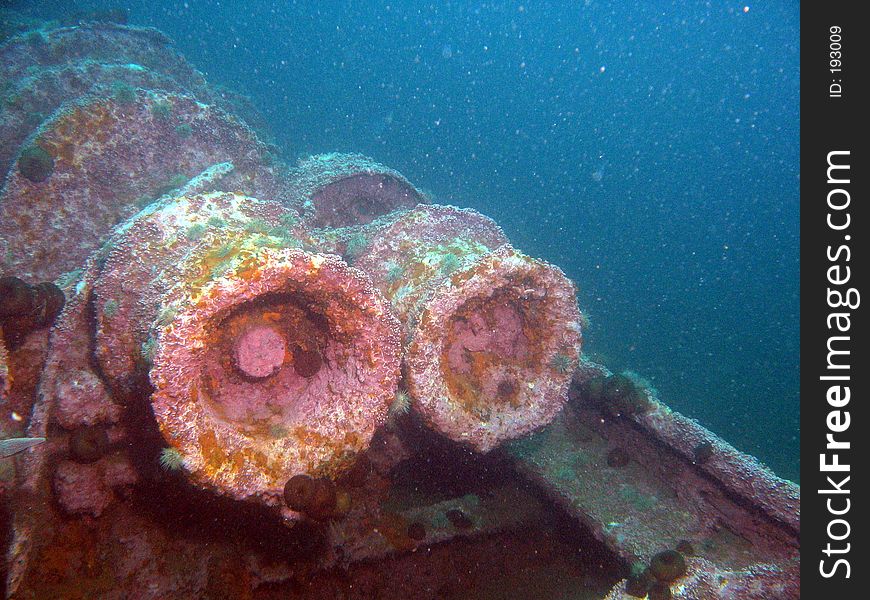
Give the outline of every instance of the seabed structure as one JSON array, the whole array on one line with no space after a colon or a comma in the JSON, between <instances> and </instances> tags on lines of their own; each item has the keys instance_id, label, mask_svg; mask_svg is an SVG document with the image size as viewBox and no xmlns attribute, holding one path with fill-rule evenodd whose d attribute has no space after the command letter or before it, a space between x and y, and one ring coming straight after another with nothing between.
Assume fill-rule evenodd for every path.
<instances>
[{"instance_id":1,"label":"seabed structure","mask_svg":"<svg viewBox=\"0 0 870 600\"><path fill-rule=\"evenodd\" d=\"M485 554L505 572L531 551L535 529L557 521L606 573L588 584L601 598L782 599L799 597L799 488L665 404L633 374L613 373L581 352L586 319L578 307L575 286L558 267L521 253L493 220L472 210L439 205L396 171L358 154L324 154L286 165L266 140L260 115L244 97L211 87L157 30L104 22L27 24L0 46L0 168L7 174L0 196L0 424L4 447L0 478L7 597L185 598L350 597L424 598L461 597L463 556ZM391 573L389 591L371 582L379 573Z\"/></svg>"}]
</instances>

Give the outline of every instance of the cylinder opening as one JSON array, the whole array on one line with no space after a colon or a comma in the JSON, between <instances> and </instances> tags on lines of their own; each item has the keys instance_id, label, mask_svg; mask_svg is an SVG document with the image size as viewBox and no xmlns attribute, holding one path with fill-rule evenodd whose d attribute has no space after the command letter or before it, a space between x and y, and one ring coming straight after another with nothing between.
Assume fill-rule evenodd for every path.
<instances>
[{"instance_id":1,"label":"cylinder opening","mask_svg":"<svg viewBox=\"0 0 870 600\"><path fill-rule=\"evenodd\" d=\"M254 301L243 304L228 315L217 321L213 329L214 342L205 353L203 382L209 408L218 417L243 430L264 430L274 432L276 438L304 414L308 406L326 395L333 359L344 353L336 351L337 341L331 336L326 316L316 302L300 293L270 293Z\"/></svg>"},{"instance_id":2,"label":"cylinder opening","mask_svg":"<svg viewBox=\"0 0 870 600\"><path fill-rule=\"evenodd\" d=\"M528 382L533 375L541 370L552 326L547 319L545 299L522 293L526 287L521 281L498 289L491 296L471 298L454 313L450 321L441 370L452 399L479 418L486 420L494 409L510 407L517 408L526 403L529 392Z\"/></svg>"}]
</instances>

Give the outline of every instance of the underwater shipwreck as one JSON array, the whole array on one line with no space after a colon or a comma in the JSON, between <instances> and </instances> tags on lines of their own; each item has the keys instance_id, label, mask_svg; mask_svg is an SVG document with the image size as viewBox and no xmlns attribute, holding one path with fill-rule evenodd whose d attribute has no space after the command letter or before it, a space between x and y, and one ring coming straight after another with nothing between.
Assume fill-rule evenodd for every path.
<instances>
[{"instance_id":1,"label":"underwater shipwreck","mask_svg":"<svg viewBox=\"0 0 870 600\"><path fill-rule=\"evenodd\" d=\"M440 205L397 171L358 154L322 154L287 165L268 142L263 119L243 96L208 84L157 30L104 22L73 25L23 23L0 47L0 167L6 175L0 196L0 398L4 450L0 475L6 596L17 598L443 598L464 597L462 578L474 578L468 556L487 556L489 578L506 578L522 562L535 566L535 534L542 523L576 537L590 570L588 598L783 599L799 597L800 488L668 406L635 375L612 372L581 353L585 321L573 284L559 268L517 250L495 221L473 210ZM500 598L538 597L503 583Z\"/></svg>"}]
</instances>

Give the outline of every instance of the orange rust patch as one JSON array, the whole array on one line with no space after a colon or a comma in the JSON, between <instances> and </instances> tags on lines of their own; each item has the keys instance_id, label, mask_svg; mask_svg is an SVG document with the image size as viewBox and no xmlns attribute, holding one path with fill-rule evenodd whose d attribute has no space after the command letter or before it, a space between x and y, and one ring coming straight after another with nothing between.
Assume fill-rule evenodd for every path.
<instances>
[{"instance_id":1,"label":"orange rust patch","mask_svg":"<svg viewBox=\"0 0 870 600\"><path fill-rule=\"evenodd\" d=\"M269 462L265 454L259 451L247 450L247 452L250 456L250 460L262 470L267 470Z\"/></svg>"},{"instance_id":2,"label":"orange rust patch","mask_svg":"<svg viewBox=\"0 0 870 600\"><path fill-rule=\"evenodd\" d=\"M246 463L245 452L243 451L237 451L229 454L228 459L228 464L230 465L230 469L234 472L237 473L241 472Z\"/></svg>"},{"instance_id":3,"label":"orange rust patch","mask_svg":"<svg viewBox=\"0 0 870 600\"><path fill-rule=\"evenodd\" d=\"M359 449L363 446L361 437L359 435L356 431L346 431L344 438L344 446L350 448Z\"/></svg>"},{"instance_id":4,"label":"orange rust patch","mask_svg":"<svg viewBox=\"0 0 870 600\"><path fill-rule=\"evenodd\" d=\"M450 278L451 283L454 287L458 287L473 278L477 273L477 269L473 268L468 269L459 269L452 274Z\"/></svg>"},{"instance_id":5,"label":"orange rust patch","mask_svg":"<svg viewBox=\"0 0 870 600\"><path fill-rule=\"evenodd\" d=\"M301 427L296 427L291 434L296 438L301 457L308 462L308 474L312 476L334 479L351 468L356 458L356 450L360 448L360 436L355 432L347 432L341 441ZM313 451L316 447L321 455L326 454L332 457L328 462L318 462Z\"/></svg>"},{"instance_id":6,"label":"orange rust patch","mask_svg":"<svg viewBox=\"0 0 870 600\"><path fill-rule=\"evenodd\" d=\"M194 404L198 402L199 398L199 391L197 386L195 383L190 385L189 390L189 402Z\"/></svg>"},{"instance_id":7,"label":"orange rust patch","mask_svg":"<svg viewBox=\"0 0 870 600\"><path fill-rule=\"evenodd\" d=\"M269 479L269 484L274 485L288 477L283 471L278 464L270 460L263 452L249 448L245 448L240 453L248 464L255 466L260 473Z\"/></svg>"},{"instance_id":8,"label":"orange rust patch","mask_svg":"<svg viewBox=\"0 0 870 600\"><path fill-rule=\"evenodd\" d=\"M259 257L252 256L240 262L242 263L236 268L235 273L236 277L252 281L258 281L261 277L260 265L261 263Z\"/></svg>"},{"instance_id":9,"label":"orange rust patch","mask_svg":"<svg viewBox=\"0 0 870 600\"><path fill-rule=\"evenodd\" d=\"M198 440L205 463L207 467L214 471L219 470L228 459L226 452L219 445L215 434L213 430L208 430L199 436Z\"/></svg>"},{"instance_id":10,"label":"orange rust patch","mask_svg":"<svg viewBox=\"0 0 870 600\"><path fill-rule=\"evenodd\" d=\"M97 104L86 107L76 107L57 121L53 129L46 137L52 139L45 139L43 143L46 149L56 158L76 167L80 166L75 159L77 145L75 140L88 139L97 144L104 143L112 130L116 119L108 105Z\"/></svg>"},{"instance_id":11,"label":"orange rust patch","mask_svg":"<svg viewBox=\"0 0 870 600\"><path fill-rule=\"evenodd\" d=\"M313 445L318 446L322 446L330 442L329 438L315 431L310 430L304 427L295 427L292 433L296 439L298 445L303 446Z\"/></svg>"}]
</instances>

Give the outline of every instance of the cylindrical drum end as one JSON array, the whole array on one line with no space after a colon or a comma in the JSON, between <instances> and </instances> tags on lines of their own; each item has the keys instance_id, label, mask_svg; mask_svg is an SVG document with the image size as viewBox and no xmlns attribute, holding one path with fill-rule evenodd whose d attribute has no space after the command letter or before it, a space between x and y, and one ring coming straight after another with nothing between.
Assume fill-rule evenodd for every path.
<instances>
[{"instance_id":1,"label":"cylindrical drum end","mask_svg":"<svg viewBox=\"0 0 870 600\"><path fill-rule=\"evenodd\" d=\"M191 479L205 487L237 499L255 499L280 509L286 482L297 474L334 478L350 465L355 454L367 448L376 428L382 424L398 383L400 359L400 325L383 298L362 272L349 267L336 256L312 254L300 250L261 248L220 277L200 287L189 287L184 298L173 299L180 308L169 323L155 321L156 343L150 377L155 390L151 400L156 419L167 441L180 452Z\"/></svg>"},{"instance_id":2,"label":"cylindrical drum end","mask_svg":"<svg viewBox=\"0 0 870 600\"><path fill-rule=\"evenodd\" d=\"M519 437L550 421L565 403L572 374L578 363L581 339L580 316L573 284L557 267L532 259L505 245L451 276L451 285L440 288L421 314L406 359L409 382L416 408L428 425L449 438L486 453L505 440Z\"/></svg>"}]
</instances>

